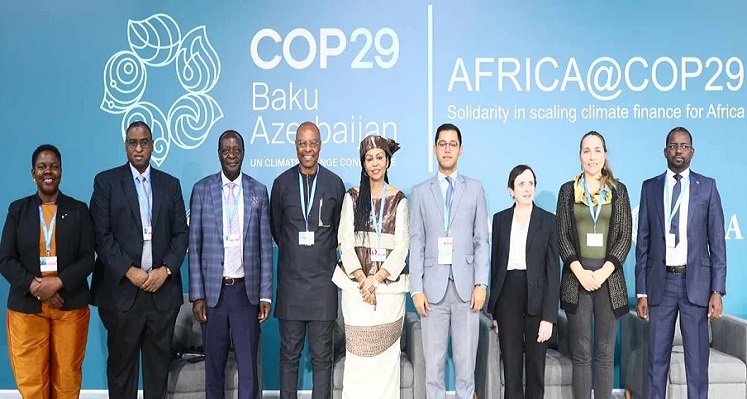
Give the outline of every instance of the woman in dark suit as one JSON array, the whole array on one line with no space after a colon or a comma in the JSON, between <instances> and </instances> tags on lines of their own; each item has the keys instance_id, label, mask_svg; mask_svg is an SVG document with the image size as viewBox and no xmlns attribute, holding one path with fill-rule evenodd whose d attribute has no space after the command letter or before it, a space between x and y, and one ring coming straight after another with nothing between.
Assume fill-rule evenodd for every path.
<instances>
[{"instance_id":1,"label":"woman in dark suit","mask_svg":"<svg viewBox=\"0 0 747 399\"><path fill-rule=\"evenodd\" d=\"M559 265L555 218L552 214L534 205L536 177L532 169L526 165L518 165L511 170L508 180L508 191L515 202L513 206L494 215L492 229L492 287L488 308L492 312L494 325L499 334L500 346L504 364L505 398L543 398L544 392L545 358L548 340L552 334L553 325L557 319L559 295ZM523 391L523 374L524 352L526 352L526 396Z\"/></svg>"},{"instance_id":2,"label":"woman in dark suit","mask_svg":"<svg viewBox=\"0 0 747 399\"><path fill-rule=\"evenodd\" d=\"M79 398L82 378L81 367L85 352L90 314L88 306L89 292L87 277L93 270L95 239L93 225L86 204L65 195L59 191L62 173L61 155L57 148L49 144L38 147L33 153L31 174L38 190L35 194L15 201L10 205L0 241L0 271L10 284L7 306L7 329L9 356L17 387L24 398Z\"/></svg>"}]
</instances>

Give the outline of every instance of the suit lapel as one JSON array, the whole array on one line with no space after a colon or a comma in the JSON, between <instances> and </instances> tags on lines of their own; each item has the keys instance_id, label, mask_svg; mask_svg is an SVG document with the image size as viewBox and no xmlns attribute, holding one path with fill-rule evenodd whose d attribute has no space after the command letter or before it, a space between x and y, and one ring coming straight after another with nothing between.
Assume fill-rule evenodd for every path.
<instances>
[{"instance_id":1,"label":"suit lapel","mask_svg":"<svg viewBox=\"0 0 747 399\"><path fill-rule=\"evenodd\" d=\"M657 214L657 218L662 224L662 231L666 231L666 225L664 209L664 201L665 195L664 195L666 176L666 171L664 174L659 176L655 183L654 190L654 206L656 210Z\"/></svg>"},{"instance_id":2,"label":"suit lapel","mask_svg":"<svg viewBox=\"0 0 747 399\"><path fill-rule=\"evenodd\" d=\"M526 246L527 258L529 258L529 249L533 239L537 234L540 229L540 214L537 208L536 204L533 204L532 211L530 217L526 242Z\"/></svg>"},{"instance_id":3,"label":"suit lapel","mask_svg":"<svg viewBox=\"0 0 747 399\"><path fill-rule=\"evenodd\" d=\"M209 186L209 193L212 200L214 216L216 223L217 230L219 234L220 239L223 240L223 212L222 189L223 191L221 176L220 172L214 176L213 181Z\"/></svg>"},{"instance_id":4,"label":"suit lapel","mask_svg":"<svg viewBox=\"0 0 747 399\"><path fill-rule=\"evenodd\" d=\"M505 237L502 244L505 251L505 258L507 261L510 248L511 234L513 217L515 209L515 205L514 207L510 208L510 211L502 215L503 220L501 220L501 237ZM496 246L496 243L492 244Z\"/></svg>"},{"instance_id":5,"label":"suit lapel","mask_svg":"<svg viewBox=\"0 0 747 399\"><path fill-rule=\"evenodd\" d=\"M242 173L242 191L244 212L243 223L243 232L245 237L249 229L249 225L250 219L252 215L252 205L253 199L252 192L253 188L251 184L249 176Z\"/></svg>"},{"instance_id":6,"label":"suit lapel","mask_svg":"<svg viewBox=\"0 0 747 399\"><path fill-rule=\"evenodd\" d=\"M125 164L121 170L121 181L122 189L129 204L133 217L135 220L141 234L143 230L138 197L136 190L135 183L129 164Z\"/></svg>"},{"instance_id":7,"label":"suit lapel","mask_svg":"<svg viewBox=\"0 0 747 399\"><path fill-rule=\"evenodd\" d=\"M458 176L455 188L455 196L453 199L450 216L449 225L454 222L453 221L456 213L456 209L459 207L460 201L463 196L465 186L465 181L464 177L460 174Z\"/></svg>"},{"instance_id":8,"label":"suit lapel","mask_svg":"<svg viewBox=\"0 0 747 399\"><path fill-rule=\"evenodd\" d=\"M700 175L691 171L690 171L689 194L687 228L686 230L689 234L690 227L694 223L690 223L695 219L694 213L697 207L693 205L698 203L698 197L700 193Z\"/></svg>"},{"instance_id":9,"label":"suit lapel","mask_svg":"<svg viewBox=\"0 0 747 399\"><path fill-rule=\"evenodd\" d=\"M162 188L160 172L151 167L150 176L151 181L152 207L151 224L153 227L156 223L163 200L163 196L164 197Z\"/></svg>"},{"instance_id":10,"label":"suit lapel","mask_svg":"<svg viewBox=\"0 0 747 399\"><path fill-rule=\"evenodd\" d=\"M431 179L431 191L439 213L443 222L444 216L444 200L443 195L441 191L438 175L437 175Z\"/></svg>"}]
</instances>

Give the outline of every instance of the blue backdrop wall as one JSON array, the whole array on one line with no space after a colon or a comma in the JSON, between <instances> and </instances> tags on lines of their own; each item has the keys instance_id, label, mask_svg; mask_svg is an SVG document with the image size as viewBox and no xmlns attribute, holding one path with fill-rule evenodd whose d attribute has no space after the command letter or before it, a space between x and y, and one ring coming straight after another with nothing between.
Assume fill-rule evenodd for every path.
<instances>
[{"instance_id":1,"label":"blue backdrop wall","mask_svg":"<svg viewBox=\"0 0 747 399\"><path fill-rule=\"evenodd\" d=\"M747 212L745 185L737 177L747 171L744 160L746 24L747 3L735 0L712 3L671 1L641 2L469 1L352 2L258 1L185 2L175 1L136 1L0 2L0 129L2 140L0 207L35 190L29 175L31 151L39 144L50 142L60 147L64 160L63 191L82 200L89 200L95 173L124 163L123 129L131 120L144 119L151 125L157 142L153 165L180 178L186 199L197 179L219 170L216 152L217 135L228 128L240 131L248 142L244 170L269 186L276 175L296 162L293 143L296 124L309 119L319 124L324 142L321 161L354 186L359 172L357 144L364 135L374 133L397 139L402 145L390 174L393 184L405 190L435 173L431 149L435 127L444 122L456 123L464 133L464 153L459 170L485 182L490 214L511 205L505 187L507 172L518 163L532 164L538 176L538 205L553 211L558 187L579 171L578 142L582 134L593 129L606 135L613 172L630 187L632 204L637 205L641 181L665 170L663 151L666 131L680 124L694 132L695 156L692 169L718 179L726 216L728 263L726 312L747 317L747 292L738 289L746 273L747 250L739 222ZM84 389L105 388L105 331L94 311L84 367ZM265 388L278 389L278 347L277 321L265 322ZM0 328L0 389L15 388L8 360L5 330ZM310 387L310 362L305 357L302 387ZM634 263L630 256L624 268L631 284ZM7 296L8 284L1 280L0 297Z\"/></svg>"}]
</instances>

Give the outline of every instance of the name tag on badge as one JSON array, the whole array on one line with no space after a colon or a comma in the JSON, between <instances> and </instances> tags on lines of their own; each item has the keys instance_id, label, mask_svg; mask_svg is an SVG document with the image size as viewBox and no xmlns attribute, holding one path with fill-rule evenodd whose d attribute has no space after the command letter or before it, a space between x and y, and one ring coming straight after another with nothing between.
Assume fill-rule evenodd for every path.
<instances>
[{"instance_id":1,"label":"name tag on badge","mask_svg":"<svg viewBox=\"0 0 747 399\"><path fill-rule=\"evenodd\" d=\"M453 264L452 260L453 244L453 237L438 237L438 264L449 265Z\"/></svg>"},{"instance_id":2,"label":"name tag on badge","mask_svg":"<svg viewBox=\"0 0 747 399\"><path fill-rule=\"evenodd\" d=\"M676 247L675 243L676 239L675 238L675 234L671 233L667 233L666 236L666 247L670 248L674 248Z\"/></svg>"},{"instance_id":3,"label":"name tag on badge","mask_svg":"<svg viewBox=\"0 0 747 399\"><path fill-rule=\"evenodd\" d=\"M374 262L385 262L387 257L387 250L384 248L372 248L371 253L371 261Z\"/></svg>"},{"instance_id":4,"label":"name tag on badge","mask_svg":"<svg viewBox=\"0 0 747 399\"><path fill-rule=\"evenodd\" d=\"M299 234L299 245L306 246L313 246L314 244L314 232L312 231L309 232L305 231L300 231Z\"/></svg>"},{"instance_id":5,"label":"name tag on badge","mask_svg":"<svg viewBox=\"0 0 747 399\"><path fill-rule=\"evenodd\" d=\"M602 247L603 245L603 234L599 233L587 233L587 247Z\"/></svg>"},{"instance_id":6,"label":"name tag on badge","mask_svg":"<svg viewBox=\"0 0 747 399\"><path fill-rule=\"evenodd\" d=\"M237 233L233 233L235 234L228 234L224 236L224 246L225 248L236 247L240 247L241 245L241 235Z\"/></svg>"},{"instance_id":7,"label":"name tag on badge","mask_svg":"<svg viewBox=\"0 0 747 399\"><path fill-rule=\"evenodd\" d=\"M153 232L152 226L148 227L144 227L143 230L143 239L144 241L148 241L152 240L152 230Z\"/></svg>"},{"instance_id":8,"label":"name tag on badge","mask_svg":"<svg viewBox=\"0 0 747 399\"><path fill-rule=\"evenodd\" d=\"M57 272L57 257L55 256L51 256L47 257L40 257L40 270L42 273L49 272Z\"/></svg>"}]
</instances>

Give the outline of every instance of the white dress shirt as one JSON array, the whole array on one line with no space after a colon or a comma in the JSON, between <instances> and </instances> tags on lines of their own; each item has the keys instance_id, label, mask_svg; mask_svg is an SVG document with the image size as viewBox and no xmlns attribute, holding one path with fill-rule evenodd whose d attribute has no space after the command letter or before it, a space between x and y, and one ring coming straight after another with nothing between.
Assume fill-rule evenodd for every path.
<instances>
[{"instance_id":1,"label":"white dress shirt","mask_svg":"<svg viewBox=\"0 0 747 399\"><path fill-rule=\"evenodd\" d=\"M687 264L687 227L689 203L689 186L685 187L685 181L690 179L690 169L688 168L679 174L682 176L681 183L682 188L681 193L682 199L679 211L679 244L674 248L666 247L666 266L679 266ZM672 193L677 180L673 177L676 174L667 168L666 176L667 182L665 189L668 187L668 193L663 198L665 209L671 209L671 203L666 203L666 199L672 200ZM669 231L665 223L666 235ZM675 197L674 201L678 200Z\"/></svg>"},{"instance_id":2,"label":"white dress shirt","mask_svg":"<svg viewBox=\"0 0 747 399\"><path fill-rule=\"evenodd\" d=\"M520 226L517 220L516 214L514 214L511 227L511 231L509 247L509 252L507 270L526 270L527 267L526 262L526 246L529 223L527 223L523 226Z\"/></svg>"},{"instance_id":3,"label":"white dress shirt","mask_svg":"<svg viewBox=\"0 0 747 399\"><path fill-rule=\"evenodd\" d=\"M228 183L232 183L236 184L235 193L237 201L237 215L241 238L241 242L244 243L244 234L243 230L244 222L244 214L242 182L242 174L240 173L238 177L232 181L227 178L223 172L221 172L223 215L222 222L224 235L228 234L230 226L228 207L234 205L227 202L230 194ZM230 278L239 278L244 277L244 273L243 264L233 265L229 265L229 262L224 262L223 276ZM228 259L228 249L224 247L224 259ZM242 254L241 258L243 261L243 244L240 248Z\"/></svg>"}]
</instances>

